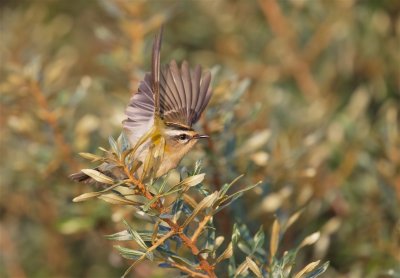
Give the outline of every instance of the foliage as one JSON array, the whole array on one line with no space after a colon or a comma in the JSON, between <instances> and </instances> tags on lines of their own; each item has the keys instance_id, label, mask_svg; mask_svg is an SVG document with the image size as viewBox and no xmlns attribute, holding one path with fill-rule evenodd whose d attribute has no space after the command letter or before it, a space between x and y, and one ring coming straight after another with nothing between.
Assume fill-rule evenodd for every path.
<instances>
[{"instance_id":1,"label":"foliage","mask_svg":"<svg viewBox=\"0 0 400 278\"><path fill-rule=\"evenodd\" d=\"M167 179L163 177L155 180L152 174L157 172L163 153L160 149L160 145L150 148L145 160L143 174L138 178L136 171L140 164L134 159L142 144L147 141L151 133L143 135L134 146L130 146L129 142L123 132L116 141L109 137L110 151L100 147L106 154L102 157L88 153L81 153L81 156L94 162L100 162L122 170L125 175L108 176L94 169L83 169L82 171L106 188L100 191L84 193L74 199L75 203L94 198L98 198L115 205L133 206L150 225L151 229L141 231L134 229L124 220L126 230L107 236L108 239L118 241L131 241L136 243L137 248L133 249L117 245L115 247L123 257L134 261L122 277L143 260L157 261L162 268L174 268L191 277L216 277L215 271L227 274L227 270L220 270L220 265L224 260L229 259L229 277L249 277L249 271L258 277L292 277L292 267L295 263L296 255L300 248L315 243L319 236L318 232L304 239L298 248L285 252L282 258L278 259L276 255L280 238L280 226L278 220L273 223L270 243L269 264L267 264L266 253L264 249L264 233L261 228L252 240L248 229L244 224L240 225L235 224L233 228L232 240L223 252L218 249L224 240L223 236L216 237L217 231L213 224L213 217L222 209L228 206L245 192L256 187L259 183L248 186L234 193L229 194L230 189L239 178L228 184L224 184L219 191L210 192L202 183L206 174L201 173L200 163L196 163L194 170L186 173L181 173L179 182L172 185L167 185ZM308 264L294 277L317 277L327 269L327 262L317 269L319 261ZM238 267L235 261L234 250L235 246L247 255L245 259ZM286 224L285 230L298 218L299 214L295 214ZM202 197L198 202L193 197L194 193Z\"/></svg>"}]
</instances>

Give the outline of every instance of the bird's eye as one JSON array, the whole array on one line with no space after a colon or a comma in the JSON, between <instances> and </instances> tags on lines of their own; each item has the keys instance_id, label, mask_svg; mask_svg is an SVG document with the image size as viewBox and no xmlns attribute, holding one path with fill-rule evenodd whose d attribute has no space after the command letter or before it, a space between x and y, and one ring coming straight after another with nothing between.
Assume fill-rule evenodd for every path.
<instances>
[{"instance_id":1,"label":"bird's eye","mask_svg":"<svg viewBox=\"0 0 400 278\"><path fill-rule=\"evenodd\" d=\"M179 137L179 141L180 140L184 141L188 139L188 136L186 134L183 134L179 135L178 139Z\"/></svg>"}]
</instances>

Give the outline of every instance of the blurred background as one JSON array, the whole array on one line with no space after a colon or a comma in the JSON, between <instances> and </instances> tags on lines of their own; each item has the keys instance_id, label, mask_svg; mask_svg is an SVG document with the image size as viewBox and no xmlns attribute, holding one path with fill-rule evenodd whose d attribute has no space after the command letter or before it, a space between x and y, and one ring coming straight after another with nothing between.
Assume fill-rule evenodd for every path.
<instances>
[{"instance_id":1,"label":"blurred background","mask_svg":"<svg viewBox=\"0 0 400 278\"><path fill-rule=\"evenodd\" d=\"M239 188L263 179L262 185L248 193L217 218L217 234L229 235L233 221L245 222L254 233L261 224L268 234L274 217L284 220L300 209L305 209L300 219L284 238L282 251L292 248L311 232L321 231L321 238L316 245L303 251L298 263L300 267L312 260L330 261L331 265L324 277L399 277L400 273L400 141L399 137L400 81L400 1L377 1L340 0L336 1L270 0L125 1L121 0L63 1L50 0L34 1L1 1L1 79L0 83L1 105L0 277L119 277L130 263L118 255L104 236L121 230L123 217L135 225L135 212L123 207L113 207L99 200L75 204L71 200L79 194L93 190L90 186L73 183L66 177L72 172L93 166L78 156L78 152L100 153L98 146L108 147L108 135L119 136L126 104L146 71L150 69L151 40L161 24L165 24L162 61L187 59L192 65L198 63L213 70L214 97L198 127L213 136L209 142L200 143L182 163L190 168L195 160L202 159L207 185L217 188L243 173L245 177L238 183ZM177 272L167 272L147 263L143 263L131 273L131 277L174 277Z\"/></svg>"}]
</instances>

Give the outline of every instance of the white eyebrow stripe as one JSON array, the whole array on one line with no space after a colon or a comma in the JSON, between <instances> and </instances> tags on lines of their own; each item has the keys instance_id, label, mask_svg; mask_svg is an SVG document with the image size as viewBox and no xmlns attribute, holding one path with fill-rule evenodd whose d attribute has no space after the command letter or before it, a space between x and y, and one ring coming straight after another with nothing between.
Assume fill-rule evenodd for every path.
<instances>
[{"instance_id":1,"label":"white eyebrow stripe","mask_svg":"<svg viewBox=\"0 0 400 278\"><path fill-rule=\"evenodd\" d=\"M169 136L173 136L171 137L177 136L182 134L186 134L190 136L191 136L191 132L187 131L179 130L166 130L165 133Z\"/></svg>"}]
</instances>

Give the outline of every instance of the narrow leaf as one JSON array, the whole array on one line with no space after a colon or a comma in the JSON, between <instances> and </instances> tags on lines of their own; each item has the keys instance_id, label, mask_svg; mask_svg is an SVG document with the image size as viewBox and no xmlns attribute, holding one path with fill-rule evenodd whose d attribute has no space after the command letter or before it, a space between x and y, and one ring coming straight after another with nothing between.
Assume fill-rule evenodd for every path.
<instances>
[{"instance_id":1,"label":"narrow leaf","mask_svg":"<svg viewBox=\"0 0 400 278\"><path fill-rule=\"evenodd\" d=\"M314 270L316 266L320 263L320 260L314 262L312 262L307 265L300 271L296 274L294 278L300 278L304 277L304 274L308 273Z\"/></svg>"},{"instance_id":2,"label":"narrow leaf","mask_svg":"<svg viewBox=\"0 0 400 278\"><path fill-rule=\"evenodd\" d=\"M270 242L270 254L271 260L275 255L277 251L279 244L279 240L280 234L279 236L280 230L280 225L277 219L276 218L273 224Z\"/></svg>"},{"instance_id":3,"label":"narrow leaf","mask_svg":"<svg viewBox=\"0 0 400 278\"><path fill-rule=\"evenodd\" d=\"M122 255L126 255L135 256L139 257L145 254L145 253L140 251L127 248L123 247L119 245L117 245L113 247L118 250L121 254Z\"/></svg>"},{"instance_id":4,"label":"narrow leaf","mask_svg":"<svg viewBox=\"0 0 400 278\"><path fill-rule=\"evenodd\" d=\"M177 255L171 255L171 258L176 262L180 264L184 264L190 267L194 267L193 268L197 267L197 264L185 258L181 257Z\"/></svg>"},{"instance_id":5,"label":"narrow leaf","mask_svg":"<svg viewBox=\"0 0 400 278\"><path fill-rule=\"evenodd\" d=\"M248 265L250 270L259 278L262 277L262 273L257 265L250 257L246 257L246 261Z\"/></svg>"},{"instance_id":6,"label":"narrow leaf","mask_svg":"<svg viewBox=\"0 0 400 278\"><path fill-rule=\"evenodd\" d=\"M126 230L120 232L112 234L113 235L106 235L105 237L110 240L121 241L128 241L133 240L133 236Z\"/></svg>"},{"instance_id":7,"label":"narrow leaf","mask_svg":"<svg viewBox=\"0 0 400 278\"><path fill-rule=\"evenodd\" d=\"M81 171L95 180L101 183L112 184L114 183L114 180L111 178L105 175L100 172L93 169L82 169Z\"/></svg>"},{"instance_id":8,"label":"narrow leaf","mask_svg":"<svg viewBox=\"0 0 400 278\"><path fill-rule=\"evenodd\" d=\"M92 154L93 153L80 152L79 155L84 158L92 161L93 162L99 161L103 159L102 157Z\"/></svg>"},{"instance_id":9,"label":"narrow leaf","mask_svg":"<svg viewBox=\"0 0 400 278\"><path fill-rule=\"evenodd\" d=\"M73 199L73 202L80 202L85 201L92 198L100 196L103 193L99 192L87 192L89 193L85 193L78 196Z\"/></svg>"},{"instance_id":10,"label":"narrow leaf","mask_svg":"<svg viewBox=\"0 0 400 278\"><path fill-rule=\"evenodd\" d=\"M231 241L223 253L217 258L216 263L218 263L222 261L231 257L232 257L233 253L233 246Z\"/></svg>"},{"instance_id":11,"label":"narrow leaf","mask_svg":"<svg viewBox=\"0 0 400 278\"><path fill-rule=\"evenodd\" d=\"M314 244L320 237L320 232L316 232L306 237L301 243L299 247L299 249L305 246Z\"/></svg>"},{"instance_id":12,"label":"narrow leaf","mask_svg":"<svg viewBox=\"0 0 400 278\"><path fill-rule=\"evenodd\" d=\"M113 152L119 156L119 152L118 147L116 142L112 136L108 136L110 137L108 138L110 146Z\"/></svg>"},{"instance_id":13,"label":"narrow leaf","mask_svg":"<svg viewBox=\"0 0 400 278\"><path fill-rule=\"evenodd\" d=\"M183 227L187 226L202 209L212 206L214 202L218 196L218 192L217 191L209 195L202 200L193 211L193 213L187 218L182 226Z\"/></svg>"},{"instance_id":14,"label":"narrow leaf","mask_svg":"<svg viewBox=\"0 0 400 278\"><path fill-rule=\"evenodd\" d=\"M300 210L292 215L288 220L285 225L283 230L286 231L287 231L287 230L292 224L296 222L302 213L303 211L303 209Z\"/></svg>"},{"instance_id":15,"label":"narrow leaf","mask_svg":"<svg viewBox=\"0 0 400 278\"><path fill-rule=\"evenodd\" d=\"M143 249L147 250L148 248L147 246L141 237L138 233L138 232L131 228L129 224L128 224L126 220L123 220L123 222L128 229L129 233L130 232L134 239Z\"/></svg>"},{"instance_id":16,"label":"narrow leaf","mask_svg":"<svg viewBox=\"0 0 400 278\"><path fill-rule=\"evenodd\" d=\"M327 269L329 265L329 262L325 262L325 263L313 271L309 273L304 277L307 278L315 278L319 276L324 273Z\"/></svg>"},{"instance_id":17,"label":"narrow leaf","mask_svg":"<svg viewBox=\"0 0 400 278\"><path fill-rule=\"evenodd\" d=\"M237 277L238 276L247 270L249 266L248 265L247 259L246 261L245 261L241 264L239 266L236 270L234 278L235 277Z\"/></svg>"},{"instance_id":18,"label":"narrow leaf","mask_svg":"<svg viewBox=\"0 0 400 278\"><path fill-rule=\"evenodd\" d=\"M141 206L142 204L128 199L124 197L117 195L113 193L108 193L110 194L104 194L98 197L98 198L103 200L109 203L119 205L128 205Z\"/></svg>"}]
</instances>

